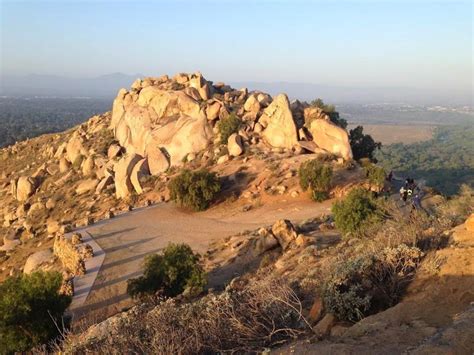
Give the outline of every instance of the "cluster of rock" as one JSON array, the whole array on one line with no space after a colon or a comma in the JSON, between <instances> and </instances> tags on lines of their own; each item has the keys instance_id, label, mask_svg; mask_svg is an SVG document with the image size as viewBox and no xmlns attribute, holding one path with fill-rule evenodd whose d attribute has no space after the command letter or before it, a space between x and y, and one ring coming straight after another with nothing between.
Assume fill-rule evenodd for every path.
<instances>
[{"instance_id":1,"label":"cluster of rock","mask_svg":"<svg viewBox=\"0 0 474 355\"><path fill-rule=\"evenodd\" d=\"M280 247L283 252L293 247L298 247L306 244L306 238L303 234L299 234L293 224L288 220L277 220L271 228L262 228L258 231L259 237L255 239L254 250L256 255L260 255L276 247Z\"/></svg>"},{"instance_id":2,"label":"cluster of rock","mask_svg":"<svg viewBox=\"0 0 474 355\"><path fill-rule=\"evenodd\" d=\"M200 73L192 74L181 73L171 78L166 76L136 80L129 91L122 88L114 101L110 125L120 146L111 147L109 158L122 148L126 153L114 166L114 178L117 197L126 197L132 190L141 193L140 179L147 175L157 175L165 171L171 166L180 165L186 160L193 160L199 152L208 157L218 152L207 150L214 144L227 144L228 155L219 155L218 163L222 163L243 153L245 145L258 143L262 139L269 147L300 151L306 149L316 152L329 152L347 160L353 158L346 131L332 123L329 116L320 109L298 101L290 103L286 94L281 94L273 98L269 95L258 91L249 92L246 88L236 90L222 83L215 84L204 79ZM242 120L242 126L238 133L231 134L227 142L221 142L218 133L218 122L227 118L232 113Z\"/></svg>"}]
</instances>

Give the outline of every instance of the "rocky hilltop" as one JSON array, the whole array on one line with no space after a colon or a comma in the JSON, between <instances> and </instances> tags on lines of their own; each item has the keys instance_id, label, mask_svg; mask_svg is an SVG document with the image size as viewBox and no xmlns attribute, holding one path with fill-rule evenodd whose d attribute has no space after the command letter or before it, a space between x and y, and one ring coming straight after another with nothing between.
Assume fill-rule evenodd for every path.
<instances>
[{"instance_id":1,"label":"rocky hilltop","mask_svg":"<svg viewBox=\"0 0 474 355\"><path fill-rule=\"evenodd\" d=\"M55 270L63 273L61 292L83 298L83 326L109 318L82 334L72 334L61 349L83 352L142 352L145 348L157 353L183 353L227 351L262 351L300 337L316 341L316 346L303 342L293 344L298 352L350 352L349 343L361 353L377 351L399 352L414 348L420 353L443 348L439 339L448 339L456 350L470 348L469 339L451 335L472 321L472 267L467 260L472 257L473 217L456 229L473 211L473 192L468 189L450 201L425 188L422 205L398 203L399 180L392 180L366 156L366 160L358 158L351 131L351 138L337 112L324 105L289 100L286 94L273 96L206 80L200 73L175 75L137 79L129 89L120 89L111 110L61 134L50 134L17 143L0 151L0 221L0 280L38 270ZM147 302L137 306L127 294L127 280L141 274L143 256L162 250L170 242L185 242L204 256L201 261L208 278L207 288L194 298L184 293L159 305ZM194 213L168 202L175 199L169 185L190 171L205 173L213 187L219 185L219 192L205 212ZM74 283L95 274L86 290L74 294ZM343 210L339 219L334 215L337 208ZM101 262L95 261L101 244ZM151 205L156 205L141 211L127 212ZM439 318L428 315L439 310ZM359 219L368 225L357 225Z\"/></svg>"},{"instance_id":2,"label":"rocky hilltop","mask_svg":"<svg viewBox=\"0 0 474 355\"><path fill-rule=\"evenodd\" d=\"M171 166L183 165L183 160L191 159L201 152L208 159L221 151L209 151L210 146L215 146L221 141L216 131L220 121L232 114L244 121L239 133L228 138L228 153L220 156L221 162L230 157L242 155L245 145L255 145L263 140L269 147L302 152L302 146L316 152L327 152L337 155L346 160L351 160L352 154L346 131L332 123L328 115L320 109L298 101L290 103L286 94L281 94L273 98L267 94L259 92L249 92L245 89L236 90L222 83L214 84L205 80L201 74L186 74L182 73L170 78L166 76L135 81L130 91L122 89L114 101L110 125L119 144L127 151L127 156L116 168L117 194L122 197L127 195L130 185L122 183L124 172L130 172L135 180L138 172L157 175L165 171Z\"/></svg>"}]
</instances>

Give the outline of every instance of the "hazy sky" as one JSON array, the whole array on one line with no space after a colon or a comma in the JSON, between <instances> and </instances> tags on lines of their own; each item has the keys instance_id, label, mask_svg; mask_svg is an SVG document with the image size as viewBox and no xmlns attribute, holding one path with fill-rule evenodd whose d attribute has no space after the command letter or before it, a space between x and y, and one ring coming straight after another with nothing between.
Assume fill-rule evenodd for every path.
<instances>
[{"instance_id":1,"label":"hazy sky","mask_svg":"<svg viewBox=\"0 0 474 355\"><path fill-rule=\"evenodd\" d=\"M1 1L1 65L3 74L52 74L72 76L93 76L116 72L156 75L199 70L209 79L220 81L287 81L352 86L405 86L421 88L442 87L449 91L465 93L472 90L473 74L472 22L473 12L471 1L458 2L452 1L265 1L140 1Z\"/></svg>"}]
</instances>

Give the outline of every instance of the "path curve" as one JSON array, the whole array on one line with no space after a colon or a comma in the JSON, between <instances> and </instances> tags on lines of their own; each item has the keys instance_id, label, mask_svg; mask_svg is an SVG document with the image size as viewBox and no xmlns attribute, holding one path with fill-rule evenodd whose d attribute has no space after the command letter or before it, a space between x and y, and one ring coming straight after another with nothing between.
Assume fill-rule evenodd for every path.
<instances>
[{"instance_id":1,"label":"path curve","mask_svg":"<svg viewBox=\"0 0 474 355\"><path fill-rule=\"evenodd\" d=\"M244 213L240 208L222 206L203 212L191 213L180 210L171 203L161 203L150 207L137 209L84 228L79 232L91 236L101 250L102 261L97 260L93 262L92 273L87 268L87 274L78 278L75 282L82 291L73 299L75 320L85 315L91 320L97 321L120 311L132 303L126 292L126 281L141 274L143 258L148 254L159 252L171 242L188 244L197 252L204 253L212 241L242 232L273 224L277 219L288 219L297 222L329 213L333 200L318 203L302 198L282 198Z\"/></svg>"}]
</instances>

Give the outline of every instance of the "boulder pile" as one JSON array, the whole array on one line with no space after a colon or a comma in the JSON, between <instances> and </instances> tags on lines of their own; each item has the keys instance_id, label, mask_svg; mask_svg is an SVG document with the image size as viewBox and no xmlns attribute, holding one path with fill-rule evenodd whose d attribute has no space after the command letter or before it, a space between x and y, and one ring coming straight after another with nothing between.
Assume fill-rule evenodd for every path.
<instances>
[{"instance_id":1,"label":"boulder pile","mask_svg":"<svg viewBox=\"0 0 474 355\"><path fill-rule=\"evenodd\" d=\"M271 148L301 151L309 146L321 153L328 152L347 160L353 159L347 132L333 123L328 115L320 109L298 101L291 103L284 93L273 98L268 94L257 91L250 92L245 88L238 90L222 83L214 83L205 79L200 73L189 74L179 73L173 77L163 76L138 79L133 83L130 90L121 89L114 101L111 116L110 127L118 144L114 143L108 148L108 159L117 159L123 151L126 155L113 164L116 196L120 198L126 197L134 191L139 194L143 191L139 180L146 175L158 175L172 166L180 165L195 158L197 154L205 152L206 156L212 156L212 146L219 142L218 123L232 114L238 117L242 123L239 132L231 135L227 142L228 155L219 155L215 162L222 163L243 153L246 146L262 142ZM75 138L66 145L67 159L71 162L85 153L81 143ZM93 164L91 160L87 160L87 171L91 171Z\"/></svg>"}]
</instances>

